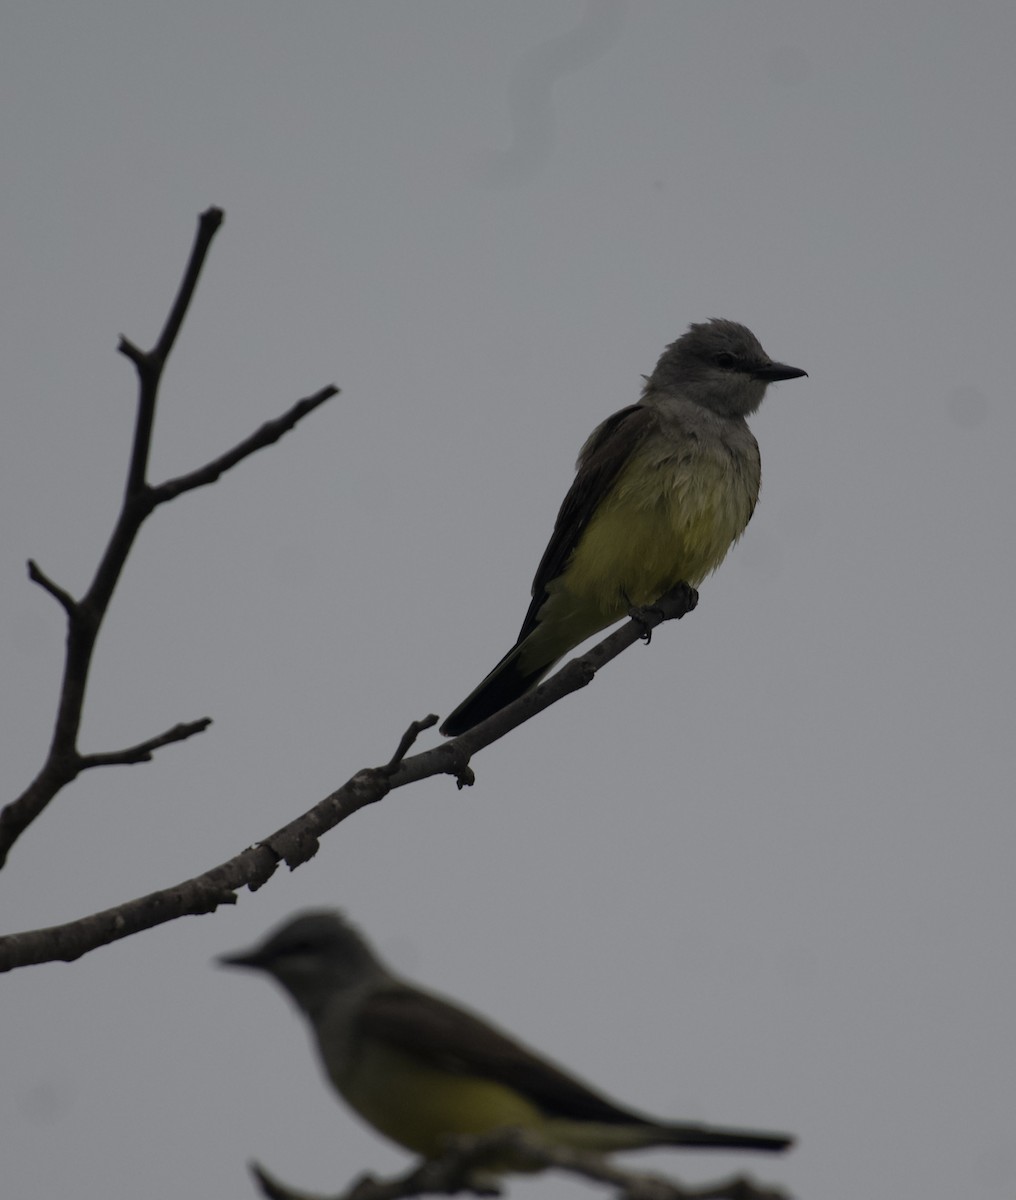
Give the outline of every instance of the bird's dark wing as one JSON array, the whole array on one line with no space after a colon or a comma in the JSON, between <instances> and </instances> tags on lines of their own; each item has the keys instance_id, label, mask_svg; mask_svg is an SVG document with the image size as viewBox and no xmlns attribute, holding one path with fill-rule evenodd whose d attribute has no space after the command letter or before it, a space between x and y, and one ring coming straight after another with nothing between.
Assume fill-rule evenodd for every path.
<instances>
[{"instance_id":1,"label":"bird's dark wing","mask_svg":"<svg viewBox=\"0 0 1016 1200\"><path fill-rule=\"evenodd\" d=\"M426 1060L443 1070L492 1080L520 1092L546 1115L611 1124L636 1124L644 1119L620 1108L472 1014L440 998L417 990L398 985L371 995L358 1019L358 1035L373 1037Z\"/></svg>"},{"instance_id":2,"label":"bird's dark wing","mask_svg":"<svg viewBox=\"0 0 1016 1200\"><path fill-rule=\"evenodd\" d=\"M563 572L595 509L597 500L609 489L633 450L655 426L658 417L650 407L636 404L622 409L605 420L594 433L581 454L575 478L561 505L550 540L536 572L532 587L532 600L519 636L519 642L530 633L537 623L538 614L547 596L547 586Z\"/></svg>"}]
</instances>

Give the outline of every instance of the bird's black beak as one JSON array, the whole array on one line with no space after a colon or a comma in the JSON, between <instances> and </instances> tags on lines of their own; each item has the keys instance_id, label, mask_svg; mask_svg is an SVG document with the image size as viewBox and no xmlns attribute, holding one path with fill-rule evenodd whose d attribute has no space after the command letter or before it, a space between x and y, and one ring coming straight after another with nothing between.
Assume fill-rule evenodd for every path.
<instances>
[{"instance_id":1,"label":"bird's black beak","mask_svg":"<svg viewBox=\"0 0 1016 1200\"><path fill-rule=\"evenodd\" d=\"M751 374L754 378L768 382L792 379L802 377L807 377L807 372L802 369L778 362L771 362L755 367L751 370Z\"/></svg>"},{"instance_id":2,"label":"bird's black beak","mask_svg":"<svg viewBox=\"0 0 1016 1200\"><path fill-rule=\"evenodd\" d=\"M216 965L230 967L235 967L251 969L263 969L263 961L257 950L251 950L218 956L213 960Z\"/></svg>"}]
</instances>

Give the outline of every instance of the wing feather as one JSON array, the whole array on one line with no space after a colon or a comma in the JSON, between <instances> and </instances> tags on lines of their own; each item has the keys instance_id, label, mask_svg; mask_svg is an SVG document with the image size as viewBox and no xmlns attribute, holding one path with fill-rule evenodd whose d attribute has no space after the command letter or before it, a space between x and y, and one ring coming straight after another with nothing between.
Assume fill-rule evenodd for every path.
<instances>
[{"instance_id":1,"label":"wing feather","mask_svg":"<svg viewBox=\"0 0 1016 1200\"><path fill-rule=\"evenodd\" d=\"M438 997L418 990L400 986L374 994L365 1005L357 1026L359 1032L421 1057L442 1070L491 1080L518 1091L549 1116L616 1124L635 1124L645 1119L622 1109L471 1013Z\"/></svg>"},{"instance_id":2,"label":"wing feather","mask_svg":"<svg viewBox=\"0 0 1016 1200\"><path fill-rule=\"evenodd\" d=\"M595 509L597 499L607 492L634 450L657 424L658 419L652 408L637 403L620 410L601 423L589 438L581 451L575 478L561 505L551 537L536 572L532 587L532 600L518 639L524 639L536 625L539 612L547 597L547 586L564 571Z\"/></svg>"}]
</instances>

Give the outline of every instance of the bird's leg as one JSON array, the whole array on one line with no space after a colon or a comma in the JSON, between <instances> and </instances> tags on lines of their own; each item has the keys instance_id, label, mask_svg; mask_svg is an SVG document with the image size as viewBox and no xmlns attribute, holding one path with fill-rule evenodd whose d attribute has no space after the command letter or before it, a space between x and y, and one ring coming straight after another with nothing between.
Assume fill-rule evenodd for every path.
<instances>
[{"instance_id":1,"label":"bird's leg","mask_svg":"<svg viewBox=\"0 0 1016 1200\"><path fill-rule=\"evenodd\" d=\"M647 622L647 618L650 614L658 615L660 611L656 606L640 606L634 605L626 591L622 591L622 596L627 607L627 614L630 619L642 628L641 638L647 645L651 642L652 634L652 628Z\"/></svg>"}]
</instances>

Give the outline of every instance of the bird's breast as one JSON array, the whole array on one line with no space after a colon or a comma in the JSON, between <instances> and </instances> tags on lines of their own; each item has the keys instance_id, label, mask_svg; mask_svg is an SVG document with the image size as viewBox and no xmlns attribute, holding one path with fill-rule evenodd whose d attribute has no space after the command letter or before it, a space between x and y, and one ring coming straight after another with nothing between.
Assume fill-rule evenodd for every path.
<instances>
[{"instance_id":1,"label":"bird's breast","mask_svg":"<svg viewBox=\"0 0 1016 1200\"><path fill-rule=\"evenodd\" d=\"M760 475L757 452L733 450L723 444L702 446L693 442L682 446L652 445L633 456L593 514L565 573L567 591L597 597L597 603L622 615L628 603L650 604L680 581L696 586L719 565L748 522L757 499Z\"/></svg>"}]
</instances>

